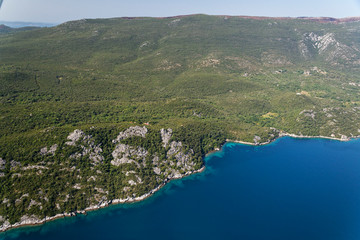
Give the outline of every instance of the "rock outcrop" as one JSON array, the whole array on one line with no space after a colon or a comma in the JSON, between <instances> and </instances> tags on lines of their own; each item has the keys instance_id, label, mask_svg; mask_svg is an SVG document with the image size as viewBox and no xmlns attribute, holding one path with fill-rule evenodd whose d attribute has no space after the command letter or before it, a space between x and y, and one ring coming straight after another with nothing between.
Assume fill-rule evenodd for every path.
<instances>
[{"instance_id":1,"label":"rock outcrop","mask_svg":"<svg viewBox=\"0 0 360 240\"><path fill-rule=\"evenodd\" d=\"M113 159L110 163L115 166L120 166L121 164L134 163L139 167L140 167L140 165L139 160L140 160L144 161L146 156L148 155L148 151L141 147L137 147L137 148L127 145L123 144L117 144L115 149L112 153Z\"/></svg>"},{"instance_id":2,"label":"rock outcrop","mask_svg":"<svg viewBox=\"0 0 360 240\"><path fill-rule=\"evenodd\" d=\"M309 59L316 54L320 55L325 57L326 61L330 62L334 64L338 64L339 59L340 60L355 64L358 59L357 57L360 53L358 49L349 46L339 42L335 38L335 33L326 33L323 35L319 35L313 32L305 33L302 38L298 45L300 53L305 59Z\"/></svg>"},{"instance_id":3,"label":"rock outcrop","mask_svg":"<svg viewBox=\"0 0 360 240\"><path fill-rule=\"evenodd\" d=\"M102 155L102 151L101 144L96 145L91 135L86 135L82 130L76 129L67 137L67 139L71 140L65 143L66 144L70 146L79 146L82 148L82 152L77 152L71 155L70 157L76 159L87 156L94 166L95 165L101 163L104 161L104 157Z\"/></svg>"},{"instance_id":4,"label":"rock outcrop","mask_svg":"<svg viewBox=\"0 0 360 240\"><path fill-rule=\"evenodd\" d=\"M170 148L167 152L167 155L170 156L175 154L181 151L182 149L182 143L180 142L173 141L172 143L171 141Z\"/></svg>"},{"instance_id":5,"label":"rock outcrop","mask_svg":"<svg viewBox=\"0 0 360 240\"><path fill-rule=\"evenodd\" d=\"M6 161L4 159L0 158L0 170L4 170L5 168Z\"/></svg>"},{"instance_id":6,"label":"rock outcrop","mask_svg":"<svg viewBox=\"0 0 360 240\"><path fill-rule=\"evenodd\" d=\"M254 140L253 138L255 144L258 145L260 142L261 141L261 137L257 136L254 136Z\"/></svg>"},{"instance_id":7,"label":"rock outcrop","mask_svg":"<svg viewBox=\"0 0 360 240\"><path fill-rule=\"evenodd\" d=\"M74 197L70 192L78 192L86 195L85 190L92 186L94 190L93 196L87 196L87 200L90 204L85 211L104 207L112 203L120 203L138 201L142 200L149 196L172 179L177 179L198 171L200 167L194 160L194 150L185 148L182 142L173 140L173 129L160 129L161 143L151 142L155 140L160 141L156 138L142 142L138 146L139 138L132 140L128 138L138 137L146 138L149 130L145 127L133 126L122 132L105 147L112 149L110 163L114 171L118 171L121 187L117 194L121 196L121 199L109 200L109 189L106 189L106 185L96 186L103 173L100 169L105 160L101 144L95 144L95 139L80 129L76 129L67 136L67 140L64 145L58 144L42 148L39 153L44 158L49 157L50 162L45 160L32 164L25 164L22 168L20 162L10 161L12 178L25 177L30 174L38 175L51 172L51 166L55 163L50 160L58 151L60 157L63 151L69 151L68 159L60 163L60 172L71 173L74 177L72 182L68 181L64 186L69 191L61 193L55 203L55 209L60 212L64 210L62 205L71 201ZM4 198L1 204L7 207L15 207L24 204L25 211L19 222L11 225L7 216L0 216L0 232L17 226L39 224L59 217L70 216L83 212L59 214L41 219L32 213L35 209L40 211L47 207L44 201L49 202L50 196L40 187L38 194L39 198L35 197L31 192L23 194L13 202L8 199ZM84 162L88 158L92 166L87 169L91 174L83 176L81 166L77 165L77 160ZM145 194L138 191L143 188L140 184L151 184L156 187ZM5 169L6 161L0 158L0 172ZM159 143L163 151L153 152L159 147ZM148 167L152 170L153 176L149 176ZM126 139L126 143L120 142Z\"/></svg>"},{"instance_id":8,"label":"rock outcrop","mask_svg":"<svg viewBox=\"0 0 360 240\"><path fill-rule=\"evenodd\" d=\"M75 130L71 133L70 134L67 138L67 139L71 141L69 141L64 144L66 144L71 146L75 146L77 141L78 141L84 137L85 135L85 133L81 130L77 129Z\"/></svg>"},{"instance_id":9,"label":"rock outcrop","mask_svg":"<svg viewBox=\"0 0 360 240\"><path fill-rule=\"evenodd\" d=\"M6 161L1 158L0 158L0 177L4 177L5 175L5 173L1 171L2 170L4 170L5 169Z\"/></svg>"},{"instance_id":10,"label":"rock outcrop","mask_svg":"<svg viewBox=\"0 0 360 240\"><path fill-rule=\"evenodd\" d=\"M10 162L10 169L12 170L22 165L20 164L22 163L13 160Z\"/></svg>"},{"instance_id":11,"label":"rock outcrop","mask_svg":"<svg viewBox=\"0 0 360 240\"><path fill-rule=\"evenodd\" d=\"M312 118L314 120L316 116L316 112L313 110L304 110L300 112L299 115L302 115L306 117Z\"/></svg>"},{"instance_id":12,"label":"rock outcrop","mask_svg":"<svg viewBox=\"0 0 360 240\"><path fill-rule=\"evenodd\" d=\"M170 129L165 130L167 129L161 129L161 136L163 144L163 147L167 148L165 147L167 147L172 136L172 129L168 128Z\"/></svg>"},{"instance_id":13,"label":"rock outcrop","mask_svg":"<svg viewBox=\"0 0 360 240\"><path fill-rule=\"evenodd\" d=\"M45 147L40 150L40 154L42 155L46 155L50 154L54 156L56 151L58 147L58 146L59 145L56 144L52 145L48 150L48 147Z\"/></svg>"},{"instance_id":14,"label":"rock outcrop","mask_svg":"<svg viewBox=\"0 0 360 240\"><path fill-rule=\"evenodd\" d=\"M114 142L112 143L117 143L124 139L130 138L136 136L143 137L144 139L148 131L148 129L144 126L145 127L135 126L129 128L123 132L120 132L116 139L112 141Z\"/></svg>"}]
</instances>

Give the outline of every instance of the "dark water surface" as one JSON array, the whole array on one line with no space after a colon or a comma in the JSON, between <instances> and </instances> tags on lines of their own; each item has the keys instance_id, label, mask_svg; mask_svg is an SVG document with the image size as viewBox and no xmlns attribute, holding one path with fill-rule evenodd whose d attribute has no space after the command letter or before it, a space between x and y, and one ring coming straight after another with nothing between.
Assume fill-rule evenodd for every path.
<instances>
[{"instance_id":1,"label":"dark water surface","mask_svg":"<svg viewBox=\"0 0 360 240\"><path fill-rule=\"evenodd\" d=\"M208 239L256 239L263 240L330 239L360 240L360 141L341 142L321 139L302 139L282 138L269 145L257 147L229 143L224 146L222 151L212 154L206 158L206 169L203 173L197 174L181 180L173 181L152 197L140 203L113 206L90 213L86 216L82 216L57 220L41 226L23 228L12 230L0 235L0 239L24 239L35 240L49 239L54 240L87 239Z\"/></svg>"}]
</instances>

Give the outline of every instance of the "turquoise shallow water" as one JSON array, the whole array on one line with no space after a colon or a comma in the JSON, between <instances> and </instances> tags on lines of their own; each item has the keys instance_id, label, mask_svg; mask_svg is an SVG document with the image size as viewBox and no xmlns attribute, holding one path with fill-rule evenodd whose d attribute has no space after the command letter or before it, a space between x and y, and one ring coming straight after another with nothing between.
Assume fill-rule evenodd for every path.
<instances>
[{"instance_id":1,"label":"turquoise shallow water","mask_svg":"<svg viewBox=\"0 0 360 240\"><path fill-rule=\"evenodd\" d=\"M360 141L341 142L322 139L294 139L286 137L266 146L250 146L229 143L224 146L221 152L214 153L206 158L206 170L202 173L197 174L184 179L171 182L151 198L139 203L113 206L92 212L85 216L57 220L43 225L12 230L0 235L0 239L62 239L197 239L272 239L276 240L303 239L335 239L356 240L360 239Z\"/></svg>"}]
</instances>

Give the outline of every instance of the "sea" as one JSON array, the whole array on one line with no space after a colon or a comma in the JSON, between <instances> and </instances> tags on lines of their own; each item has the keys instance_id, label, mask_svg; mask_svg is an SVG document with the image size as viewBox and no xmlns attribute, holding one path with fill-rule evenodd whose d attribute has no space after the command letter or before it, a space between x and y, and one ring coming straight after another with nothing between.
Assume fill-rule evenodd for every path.
<instances>
[{"instance_id":1,"label":"sea","mask_svg":"<svg viewBox=\"0 0 360 240\"><path fill-rule=\"evenodd\" d=\"M205 159L206 171L178 180L172 181L151 197L139 203L114 205L84 215L56 220L43 225L14 229L0 234L0 239L24 239L28 240L115 239L123 240L132 239L198 239L287 240L360 240L360 139L346 142L324 139L297 139L285 137L265 146L254 146L232 143L225 144L220 151L208 155Z\"/></svg>"}]
</instances>

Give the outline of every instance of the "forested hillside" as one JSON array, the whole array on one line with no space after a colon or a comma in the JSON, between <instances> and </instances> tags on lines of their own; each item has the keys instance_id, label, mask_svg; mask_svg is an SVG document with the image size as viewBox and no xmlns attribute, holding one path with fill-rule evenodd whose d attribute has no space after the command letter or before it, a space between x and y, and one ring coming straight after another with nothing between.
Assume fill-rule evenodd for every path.
<instances>
[{"instance_id":1,"label":"forested hillside","mask_svg":"<svg viewBox=\"0 0 360 240\"><path fill-rule=\"evenodd\" d=\"M283 132L299 135L322 136L346 139L360 134L360 117L360 24L357 19L338 20L334 19L286 19L195 15L165 18L130 18L94 19L69 22L50 28L34 28L15 30L4 26L0 28L0 221L4 229L17 222L34 221L59 214L83 210L90 206L108 204L114 199L131 200L148 193L165 182L199 170L203 167L202 157L229 139L258 143L270 142Z\"/></svg>"}]
</instances>

